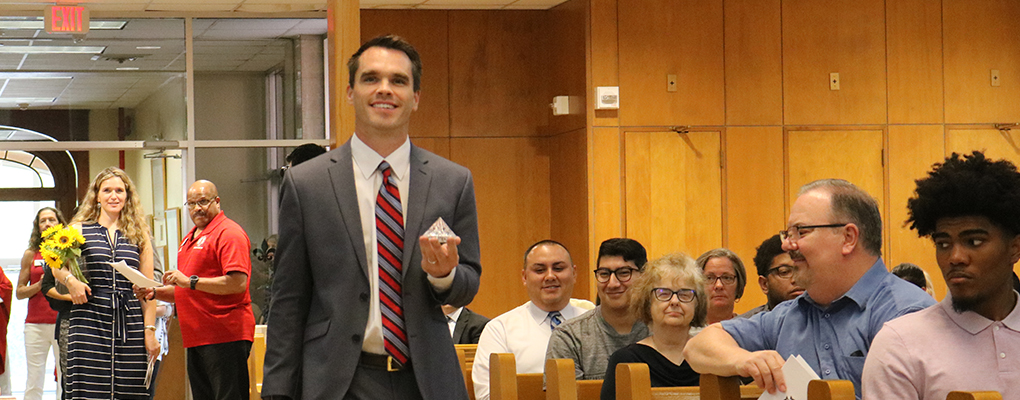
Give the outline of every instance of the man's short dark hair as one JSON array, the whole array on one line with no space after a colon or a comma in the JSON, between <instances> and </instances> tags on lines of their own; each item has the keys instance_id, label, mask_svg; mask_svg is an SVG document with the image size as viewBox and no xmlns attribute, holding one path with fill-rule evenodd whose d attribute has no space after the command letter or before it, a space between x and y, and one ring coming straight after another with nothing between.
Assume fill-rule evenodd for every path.
<instances>
[{"instance_id":1,"label":"man's short dark hair","mask_svg":"<svg viewBox=\"0 0 1020 400\"><path fill-rule=\"evenodd\" d=\"M827 223L852 223L857 226L860 232L860 239L863 247L875 256L881 256L882 238L882 223L877 201L869 194L855 185L845 180L839 179L822 179L804 185L800 191L800 195L815 190L821 190L830 194L832 217L838 219Z\"/></svg>"},{"instance_id":2,"label":"man's short dark hair","mask_svg":"<svg viewBox=\"0 0 1020 400\"><path fill-rule=\"evenodd\" d=\"M917 265L909 263L901 263L892 269L891 273L902 279L907 281L917 286L922 289L927 289L927 282L923 270Z\"/></svg>"},{"instance_id":3,"label":"man's short dark hair","mask_svg":"<svg viewBox=\"0 0 1020 400\"><path fill-rule=\"evenodd\" d=\"M627 238L612 238L602 242L600 246L596 263L596 268L598 268L602 257L608 257L617 256L622 257L625 262L633 262L640 271L647 262L647 255L646 250L640 243L635 240Z\"/></svg>"},{"instance_id":4,"label":"man's short dark hair","mask_svg":"<svg viewBox=\"0 0 1020 400\"><path fill-rule=\"evenodd\" d=\"M414 92L419 92L422 72L422 63L419 54L413 46L402 38L391 34L376 37L364 43L350 58L347 63L349 75L349 86L354 87L356 74L359 67L360 56L369 48L376 47L391 49L403 52L411 60L412 68L413 88Z\"/></svg>"},{"instance_id":5,"label":"man's short dark hair","mask_svg":"<svg viewBox=\"0 0 1020 400\"><path fill-rule=\"evenodd\" d=\"M972 154L961 156L955 152L942 163L936 163L926 177L916 181L915 196L908 200L907 206L909 213L907 223L922 237L931 235L935 230L937 221L942 218L968 216L983 216L995 225L1005 230L1009 235L1014 236L1020 233L1020 174L1014 164L1005 160L991 161L981 152L975 150Z\"/></svg>"},{"instance_id":6,"label":"man's short dark hair","mask_svg":"<svg viewBox=\"0 0 1020 400\"><path fill-rule=\"evenodd\" d=\"M296 166L302 163L326 152L325 148L319 145L312 143L307 143L299 146L286 156L286 162L292 166Z\"/></svg>"},{"instance_id":7,"label":"man's short dark hair","mask_svg":"<svg viewBox=\"0 0 1020 400\"><path fill-rule=\"evenodd\" d=\"M756 267L758 275L762 277L767 277L772 263L775 257L786 252L782 248L782 241L779 235L777 234L762 242L762 243L757 249L757 251L753 261Z\"/></svg>"},{"instance_id":8,"label":"man's short dark hair","mask_svg":"<svg viewBox=\"0 0 1020 400\"><path fill-rule=\"evenodd\" d=\"M568 256L568 260L572 265L572 259L570 255L569 250L562 244L554 240L549 239L545 239L535 243L528 248L524 254L524 263L523 268L527 269L527 258L535 248L539 246L546 245L553 245L558 246L564 249Z\"/></svg>"}]
</instances>

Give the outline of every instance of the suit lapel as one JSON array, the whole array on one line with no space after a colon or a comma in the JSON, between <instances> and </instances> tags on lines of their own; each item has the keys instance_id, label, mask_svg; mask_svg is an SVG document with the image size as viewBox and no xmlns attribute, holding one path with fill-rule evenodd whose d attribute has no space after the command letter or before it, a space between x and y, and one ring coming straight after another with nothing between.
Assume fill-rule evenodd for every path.
<instances>
[{"instance_id":1,"label":"suit lapel","mask_svg":"<svg viewBox=\"0 0 1020 400\"><path fill-rule=\"evenodd\" d=\"M454 331L453 336L454 343L461 343L461 338L463 334L464 329L469 316L470 311L466 308L463 308L456 322Z\"/></svg>"},{"instance_id":2,"label":"suit lapel","mask_svg":"<svg viewBox=\"0 0 1020 400\"><path fill-rule=\"evenodd\" d=\"M364 243L364 236L361 221L356 188L354 180L350 142L348 142L339 148L339 152L330 159L334 162L328 169L330 179L344 225L351 240L358 261L366 276L371 276L368 272Z\"/></svg>"},{"instance_id":3,"label":"suit lapel","mask_svg":"<svg viewBox=\"0 0 1020 400\"><path fill-rule=\"evenodd\" d=\"M403 255L403 274L406 274L416 253L421 253L418 249L418 236L423 233L422 222L428 199L428 193L431 181L431 177L428 171L427 160L422 159L422 151L412 144L410 155L409 184L407 204L407 214L405 220L405 229Z\"/></svg>"}]
</instances>

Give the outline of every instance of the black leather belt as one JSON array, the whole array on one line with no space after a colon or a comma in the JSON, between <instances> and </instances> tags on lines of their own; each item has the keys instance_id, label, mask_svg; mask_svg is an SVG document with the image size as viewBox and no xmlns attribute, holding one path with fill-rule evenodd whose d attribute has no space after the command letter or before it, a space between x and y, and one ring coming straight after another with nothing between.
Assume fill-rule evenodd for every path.
<instances>
[{"instance_id":1,"label":"black leather belt","mask_svg":"<svg viewBox=\"0 0 1020 400\"><path fill-rule=\"evenodd\" d=\"M391 356L365 352L361 352L359 363L360 365L372 368L383 369L392 372L405 370L409 370L412 366L409 360L407 364L401 364Z\"/></svg>"}]
</instances>

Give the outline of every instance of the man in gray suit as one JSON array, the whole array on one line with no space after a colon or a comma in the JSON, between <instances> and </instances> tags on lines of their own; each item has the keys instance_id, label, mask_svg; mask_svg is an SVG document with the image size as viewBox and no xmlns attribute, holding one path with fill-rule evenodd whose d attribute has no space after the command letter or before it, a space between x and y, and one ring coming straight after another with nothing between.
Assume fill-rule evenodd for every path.
<instances>
[{"instance_id":1,"label":"man in gray suit","mask_svg":"<svg viewBox=\"0 0 1020 400\"><path fill-rule=\"evenodd\" d=\"M262 392L264 398L425 399L467 399L467 393L441 305L464 306L472 300L478 289L481 269L473 182L469 170L411 144L408 138L408 119L419 103L421 64L416 50L397 36L382 36L365 43L348 61L350 73L347 99L355 108L355 133L345 145L290 169L283 181L277 261ZM441 216L458 236L442 241L421 235Z\"/></svg>"}]
</instances>

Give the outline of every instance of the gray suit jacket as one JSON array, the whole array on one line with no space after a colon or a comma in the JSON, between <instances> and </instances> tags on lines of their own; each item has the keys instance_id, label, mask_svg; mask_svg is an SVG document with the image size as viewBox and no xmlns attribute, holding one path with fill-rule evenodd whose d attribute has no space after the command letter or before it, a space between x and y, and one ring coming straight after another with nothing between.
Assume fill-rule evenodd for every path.
<instances>
[{"instance_id":1,"label":"gray suit jacket","mask_svg":"<svg viewBox=\"0 0 1020 400\"><path fill-rule=\"evenodd\" d=\"M273 288L273 302L268 332L262 396L286 396L294 399L342 398L348 389L358 363L369 310L370 289L364 242L353 174L350 142L338 148L290 169L284 177L279 223L280 231ZM477 293L481 271L475 200L471 174L466 168L412 145L403 255L403 305L412 366L424 400L467 399L467 394L441 304L467 305ZM458 247L460 259L451 288L443 293L436 293L421 266L421 255L417 238L440 216L463 241Z\"/></svg>"}]
</instances>

